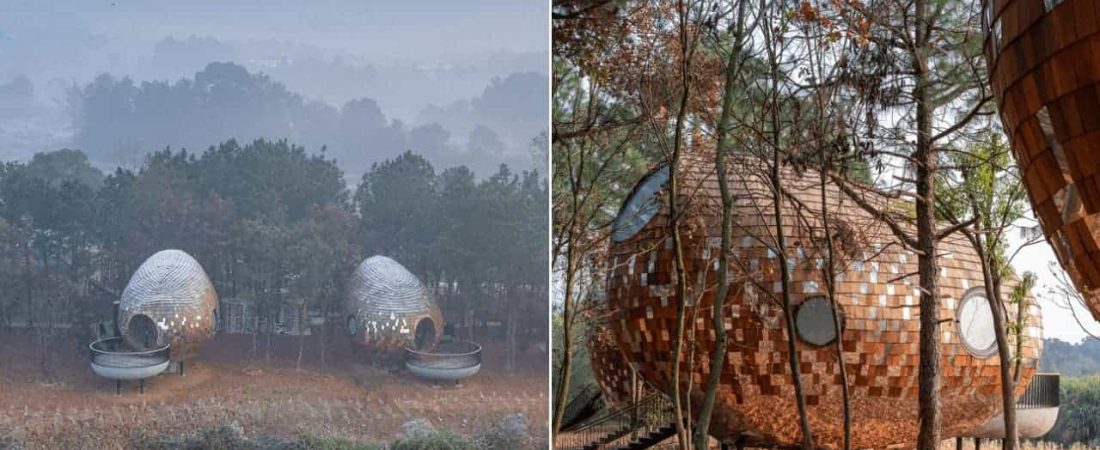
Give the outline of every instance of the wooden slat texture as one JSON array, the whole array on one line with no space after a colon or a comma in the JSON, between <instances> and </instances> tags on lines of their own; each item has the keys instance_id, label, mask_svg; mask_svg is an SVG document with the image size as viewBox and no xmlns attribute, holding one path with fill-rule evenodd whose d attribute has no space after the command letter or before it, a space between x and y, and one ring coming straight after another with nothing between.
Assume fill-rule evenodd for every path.
<instances>
[{"instance_id":1,"label":"wooden slat texture","mask_svg":"<svg viewBox=\"0 0 1100 450\"><path fill-rule=\"evenodd\" d=\"M1093 0L993 0L985 4L986 51L989 62L991 83L1000 108L1003 125L1010 138L1030 199L1043 231L1063 267L1084 297L1094 317L1100 320L1100 236L1095 217L1100 210L1100 83L1100 2Z\"/></svg>"},{"instance_id":2,"label":"wooden slat texture","mask_svg":"<svg viewBox=\"0 0 1100 450\"><path fill-rule=\"evenodd\" d=\"M852 398L853 448L883 448L890 445L914 445L917 432L919 309L915 254L901 246L880 219L873 218L831 184L826 187L830 224L836 235L838 266L837 300L847 321L841 335ZM719 438L732 438L743 432L780 445L799 444L798 418L789 366L785 325L779 303L779 258L772 246L772 201L763 175L769 172L762 162L743 158L731 164L730 184L736 198L729 293L725 314L729 343L712 431ZM676 304L671 240L668 236L668 215L667 206L636 235L611 245L607 293L611 330L624 355L650 385L668 389L671 376ZM1000 412L998 357L976 358L959 342L954 315L965 292L983 289L981 266L974 252L961 235L949 238L939 246L942 332L942 387L940 391L944 436L958 436ZM715 293L717 259L720 251L720 202L714 168L707 155L687 161L680 171L687 210L683 221L689 300L698 299L699 309L689 308L686 328L695 347L686 346L681 368L684 381L692 383L692 405L697 407L710 372L709 357L715 337L709 316ZM820 194L821 177L810 172L802 176L786 170L783 184L793 200L783 205L794 304L825 294L822 204ZM811 424L820 445L835 449L842 443L842 412L839 367L833 346L815 347L799 341L797 345ZM1038 365L1042 336L1038 306L1028 306L1023 335L1023 375L1018 391L1022 392ZM867 201L903 215L911 210L911 205L869 195Z\"/></svg>"},{"instance_id":3,"label":"wooden slat texture","mask_svg":"<svg viewBox=\"0 0 1100 450\"><path fill-rule=\"evenodd\" d=\"M158 329L156 346L171 344L171 358L175 361L188 360L196 354L201 343L214 336L215 330L215 314L219 306L219 301L213 285L199 263L185 252L178 250L163 250L149 257L135 272L121 295L118 320L120 331L132 348L144 349L139 337L130 335L131 319L138 315L143 315L149 318Z\"/></svg>"}]
</instances>

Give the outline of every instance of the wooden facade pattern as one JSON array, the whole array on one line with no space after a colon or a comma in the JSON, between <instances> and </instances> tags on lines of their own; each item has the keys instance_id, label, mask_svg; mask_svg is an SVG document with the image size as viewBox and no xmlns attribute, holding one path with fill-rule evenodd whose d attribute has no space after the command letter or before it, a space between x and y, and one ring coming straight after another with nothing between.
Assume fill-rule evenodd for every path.
<instances>
[{"instance_id":1,"label":"wooden facade pattern","mask_svg":"<svg viewBox=\"0 0 1100 450\"><path fill-rule=\"evenodd\" d=\"M1004 129L1008 135L1035 213L1060 262L1084 297L1094 317L1100 320L1100 226L1097 215L1100 210L1100 4L1094 0L987 0L983 5L983 25L987 32L985 43L992 87L997 100Z\"/></svg>"},{"instance_id":2,"label":"wooden facade pattern","mask_svg":"<svg viewBox=\"0 0 1100 450\"><path fill-rule=\"evenodd\" d=\"M173 361L182 361L194 356L202 342L212 337L215 333L219 301L213 285L199 263L187 253L179 250L163 250L151 256L142 263L132 276L121 296L118 315L119 329L127 344L136 349L154 348L171 343L170 355ZM143 315L156 326L155 342L148 343L131 331Z\"/></svg>"},{"instance_id":3,"label":"wooden facade pattern","mask_svg":"<svg viewBox=\"0 0 1100 450\"><path fill-rule=\"evenodd\" d=\"M622 405L627 404L634 398L632 394L635 389L641 390L642 380L637 381L621 349L617 343L611 327L613 324L607 321L606 308L601 306L594 309L596 313L587 331L585 342L588 352L590 365L594 379L603 393L606 400L612 405Z\"/></svg>"},{"instance_id":4,"label":"wooden facade pattern","mask_svg":"<svg viewBox=\"0 0 1100 450\"><path fill-rule=\"evenodd\" d=\"M443 334L444 323L442 314L431 293L419 279L399 263L385 256L375 255L364 260L357 268L350 281L344 308L347 322L346 330L350 333L354 343L369 352L386 356L401 356L407 346L421 350L430 350L438 343ZM431 333L426 342L418 343L416 333L421 326L430 327Z\"/></svg>"},{"instance_id":5,"label":"wooden facade pattern","mask_svg":"<svg viewBox=\"0 0 1100 450\"><path fill-rule=\"evenodd\" d=\"M711 433L721 439L745 438L768 445L798 445L800 435L780 299L779 254L774 250L772 204L765 177L769 170L757 160L736 160L729 180L736 199L729 279L731 286L724 313L729 345L725 365L717 369L707 366L715 338L709 316L715 293L717 260L720 249L720 198L712 163L706 158L685 162L680 171L686 209L681 223L688 285L687 337L681 364L684 383L692 382L691 405L698 407L710 370L723 371ZM841 337L851 393L853 449L915 444L917 430L919 312L915 254L901 246L882 221L864 212L832 184L826 186L830 226L835 229L838 265L836 298L845 319ZM661 210L636 235L611 245L607 293L615 341L650 386L670 386L677 304L667 202L663 197ZM976 358L961 344L954 318L961 299L983 286L979 260L961 235L940 243L940 312L942 320L942 387L940 391L944 436L955 436L981 424L1000 411L998 357ZM806 300L826 294L820 177L811 173L801 176L785 170L783 184L791 197L783 207L794 309ZM799 340L797 346L811 425L820 446L837 449L842 443L842 409L839 367L833 345L816 347ZM1042 336L1038 306L1030 304L1022 331L1022 392L1038 366ZM905 215L907 205L869 196L866 201Z\"/></svg>"}]
</instances>

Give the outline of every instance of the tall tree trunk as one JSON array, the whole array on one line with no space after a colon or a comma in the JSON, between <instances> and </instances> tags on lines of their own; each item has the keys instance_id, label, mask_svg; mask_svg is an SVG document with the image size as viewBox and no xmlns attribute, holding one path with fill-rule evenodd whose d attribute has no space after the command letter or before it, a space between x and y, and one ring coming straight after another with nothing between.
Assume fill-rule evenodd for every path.
<instances>
[{"instance_id":1,"label":"tall tree trunk","mask_svg":"<svg viewBox=\"0 0 1100 450\"><path fill-rule=\"evenodd\" d=\"M710 421L714 410L716 396L724 367L727 344L727 336L724 324L724 303L729 290L728 269L732 227L732 198L728 184L726 161L726 153L732 151L732 137L733 117L736 106L736 97L737 65L740 57L744 28L744 13L747 2L743 1L738 4L737 24L735 34L735 43L727 61L725 87L722 110L718 128L718 138L715 157L715 163L722 204L721 240L717 274L718 288L712 303L711 320L715 335L715 346L710 357L710 371L696 425L694 448L705 450L708 446Z\"/></svg>"},{"instance_id":2,"label":"tall tree trunk","mask_svg":"<svg viewBox=\"0 0 1100 450\"><path fill-rule=\"evenodd\" d=\"M918 268L920 289L919 380L919 429L917 446L919 450L936 450L940 440L940 425L941 417L938 394L940 385L940 328L938 294L938 265L936 257L936 235L934 211L934 177L938 163L932 139L932 111L926 52L929 50L926 0L915 0L915 47L911 53L915 82L912 93L916 104L917 142L914 154L917 198L915 202L917 229Z\"/></svg>"},{"instance_id":3,"label":"tall tree trunk","mask_svg":"<svg viewBox=\"0 0 1100 450\"><path fill-rule=\"evenodd\" d=\"M319 350L320 362L322 366L327 366L327 341L329 336L328 332L329 314L329 308L326 301L326 305L322 310L322 318L319 339Z\"/></svg>"},{"instance_id":4,"label":"tall tree trunk","mask_svg":"<svg viewBox=\"0 0 1100 450\"><path fill-rule=\"evenodd\" d=\"M1019 445L1015 403L1015 384L1011 372L1011 356L1007 339L1005 325L1007 321L1001 294L1001 281L998 273L1000 269L993 266L993 262L986 246L987 239L983 237L984 227L978 229L971 240L982 263L984 286L992 314L999 358L999 367L1002 384L1003 415L1005 434L1002 444L1004 450L1015 450ZM977 223L982 223L980 217Z\"/></svg>"},{"instance_id":5,"label":"tall tree trunk","mask_svg":"<svg viewBox=\"0 0 1100 450\"><path fill-rule=\"evenodd\" d=\"M679 178L678 173L683 145L685 123L690 95L690 62L691 54L688 50L687 25L688 12L684 0L680 0L677 5L680 18L680 40L683 61L681 63L682 90L675 123L673 142L673 150L670 163L669 190L670 217L669 226L674 249L675 294L677 299L676 320L674 335L670 392L672 396L677 437L682 450L690 450L692 445L690 433L685 427L685 414L681 392L680 367L683 350L683 339L687 298L686 279L682 240L679 227L681 210L679 195Z\"/></svg>"},{"instance_id":6,"label":"tall tree trunk","mask_svg":"<svg viewBox=\"0 0 1100 450\"><path fill-rule=\"evenodd\" d=\"M303 355L304 350L305 334L299 330L298 343L298 351L296 361L296 371L301 371L301 366Z\"/></svg>"},{"instance_id":7,"label":"tall tree trunk","mask_svg":"<svg viewBox=\"0 0 1100 450\"><path fill-rule=\"evenodd\" d=\"M564 293L561 368L558 376L559 382L557 391L554 398L555 402L553 413L552 429L557 437L559 431L565 408L569 391L569 382L571 377L573 348L572 335L572 316L576 313L572 310L573 296L573 287L575 283L575 264L572 245L566 249L566 266Z\"/></svg>"},{"instance_id":8,"label":"tall tree trunk","mask_svg":"<svg viewBox=\"0 0 1100 450\"><path fill-rule=\"evenodd\" d=\"M827 256L825 277L828 294L832 307L832 318L836 333L836 338L834 342L841 384L843 415L843 450L850 450L851 435L850 393L844 356L841 318L839 312L840 308L836 293L836 274L835 247L830 222L828 200L826 189L826 176L822 174L821 198L823 231L825 236ZM830 164L826 161L825 152L821 150L822 171L827 171Z\"/></svg>"},{"instance_id":9,"label":"tall tree trunk","mask_svg":"<svg viewBox=\"0 0 1100 450\"><path fill-rule=\"evenodd\" d=\"M516 331L517 321L514 305L509 302L506 329L506 372L512 375L515 371L515 360L517 349Z\"/></svg>"},{"instance_id":10,"label":"tall tree trunk","mask_svg":"<svg viewBox=\"0 0 1100 450\"><path fill-rule=\"evenodd\" d=\"M802 436L802 449L807 450L815 448L813 435L809 422L801 378L800 361L798 356L797 341L790 286L791 280L785 238L782 209L784 198L780 172L783 142L779 97L780 93L778 57L775 46L775 36L770 34L771 19L767 17L764 27L770 42L766 46L771 87L769 111L770 127L768 137L772 152L769 179L771 186L773 205L773 219L775 223L775 242L781 279L781 300L786 327L788 359L799 417L799 424Z\"/></svg>"},{"instance_id":11,"label":"tall tree trunk","mask_svg":"<svg viewBox=\"0 0 1100 450\"><path fill-rule=\"evenodd\" d=\"M798 356L797 341L790 286L791 280L786 249L782 210L783 195L780 172L780 154L778 145L773 145L773 156L771 176L773 195L773 217L776 223L776 243L780 269L782 297L782 303L786 325L788 361L795 390L795 394L799 415L799 423L802 434L802 449L809 450L815 448L813 436L809 422L801 378L800 361Z\"/></svg>"}]
</instances>

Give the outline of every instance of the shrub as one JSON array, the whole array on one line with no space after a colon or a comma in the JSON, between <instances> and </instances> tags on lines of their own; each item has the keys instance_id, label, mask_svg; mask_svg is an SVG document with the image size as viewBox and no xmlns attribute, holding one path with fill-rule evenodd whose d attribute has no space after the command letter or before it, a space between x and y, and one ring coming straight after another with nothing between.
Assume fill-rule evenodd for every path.
<instances>
[{"instance_id":1,"label":"shrub","mask_svg":"<svg viewBox=\"0 0 1100 450\"><path fill-rule=\"evenodd\" d=\"M296 448L303 450L383 450L383 446L373 443L357 443L344 439L326 436L320 436L306 435L301 437L297 443Z\"/></svg>"},{"instance_id":2,"label":"shrub","mask_svg":"<svg viewBox=\"0 0 1100 450\"><path fill-rule=\"evenodd\" d=\"M535 448L535 444L528 431L528 425L526 417L522 414L514 414L505 417L497 424L478 435L476 439L477 447L483 450L506 450Z\"/></svg>"},{"instance_id":3,"label":"shrub","mask_svg":"<svg viewBox=\"0 0 1100 450\"><path fill-rule=\"evenodd\" d=\"M1065 444L1082 443L1092 446L1100 445L1100 377L1085 377L1083 378L1063 378L1061 384L1061 402L1059 416L1053 429L1042 439L1049 441Z\"/></svg>"},{"instance_id":4,"label":"shrub","mask_svg":"<svg viewBox=\"0 0 1100 450\"><path fill-rule=\"evenodd\" d=\"M477 448L471 441L466 438L448 431L437 431L430 433L423 433L403 438L396 441L390 447L391 450L477 450Z\"/></svg>"}]
</instances>

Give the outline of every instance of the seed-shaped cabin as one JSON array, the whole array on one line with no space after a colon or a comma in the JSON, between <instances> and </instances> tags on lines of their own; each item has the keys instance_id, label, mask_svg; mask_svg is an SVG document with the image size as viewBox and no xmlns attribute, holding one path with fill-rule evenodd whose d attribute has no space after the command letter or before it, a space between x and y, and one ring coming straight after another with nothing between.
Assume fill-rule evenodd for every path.
<instances>
[{"instance_id":1,"label":"seed-shaped cabin","mask_svg":"<svg viewBox=\"0 0 1100 450\"><path fill-rule=\"evenodd\" d=\"M987 30L985 44L992 87L998 103L1003 126L1009 138L1034 210L1043 231L1061 264L1084 297L1094 317L1100 320L1100 225L1097 215L1100 210L1100 91L1100 3L1093 0L985 0L983 6L983 26Z\"/></svg>"},{"instance_id":2,"label":"seed-shaped cabin","mask_svg":"<svg viewBox=\"0 0 1100 450\"><path fill-rule=\"evenodd\" d=\"M188 254L179 250L163 250L149 257L135 272L124 290L119 304L118 319L119 329L127 345L139 350L158 348L170 343L171 358L175 361L183 361L193 356L202 342L214 335L216 326L219 301L213 286L200 264Z\"/></svg>"},{"instance_id":3,"label":"seed-shaped cabin","mask_svg":"<svg viewBox=\"0 0 1100 450\"><path fill-rule=\"evenodd\" d=\"M593 377L603 394L606 401L612 405L628 404L637 392L641 391L643 383L641 379L636 378L625 359L606 318L603 314L599 314L588 328L585 342L589 356L589 362ZM605 308L597 308L598 311Z\"/></svg>"},{"instance_id":4,"label":"seed-shaped cabin","mask_svg":"<svg viewBox=\"0 0 1100 450\"><path fill-rule=\"evenodd\" d=\"M356 344L372 352L394 356L400 355L407 346L419 350L430 350L439 342L444 325L442 315L431 294L420 280L399 263L385 256L371 256L359 265L352 277L345 307L347 330Z\"/></svg>"},{"instance_id":5,"label":"seed-shaped cabin","mask_svg":"<svg viewBox=\"0 0 1100 450\"><path fill-rule=\"evenodd\" d=\"M711 156L683 160L680 181L684 209L681 224L685 273L687 342L680 365L682 383L692 382L692 405L697 408L711 370L722 370L711 432L715 437L762 445L798 445L800 436L781 297L780 263L789 266L797 353L810 423L819 446L836 448L842 445L843 413L835 339L841 339L851 395L853 448L884 448L891 445L914 445L918 429L919 301L916 254L899 243L882 219L865 212L830 182L826 184L827 215L822 202L821 177L810 171L803 175L783 171L782 224L786 235L785 262L777 250L766 163L746 157L732 162L729 181L734 200L729 289L723 313L729 341L723 367L708 367L715 339L710 313L716 291L720 235L721 200ZM614 223L607 288L611 330L626 359L650 385L670 391L677 312L673 241L670 234L666 184L670 169L660 168L638 182ZM980 425L1001 410L998 365L990 305L984 293L980 262L962 236L950 236L938 246L940 339L942 385L939 392L944 436L955 436ZM1020 337L1021 393L1038 367L1041 336L1038 306L1025 304L1020 334L1009 339L1013 348ZM827 220L835 243L836 297L841 328L838 333L826 285L827 255L823 225ZM867 193L864 200L904 222L911 208ZM1011 320L1016 320L1016 309L1010 308Z\"/></svg>"}]
</instances>

